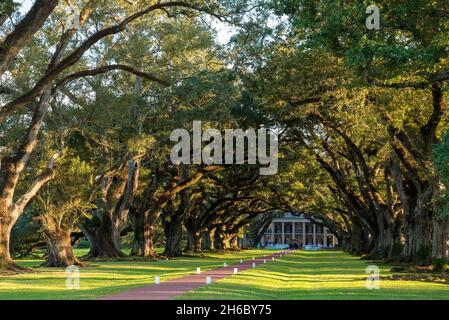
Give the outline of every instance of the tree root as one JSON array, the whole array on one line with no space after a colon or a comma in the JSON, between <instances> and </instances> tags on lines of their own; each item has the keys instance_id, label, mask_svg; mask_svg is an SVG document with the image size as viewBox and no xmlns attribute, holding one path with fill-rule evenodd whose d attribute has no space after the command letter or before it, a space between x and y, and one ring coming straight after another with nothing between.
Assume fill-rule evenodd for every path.
<instances>
[{"instance_id":1,"label":"tree root","mask_svg":"<svg viewBox=\"0 0 449 320\"><path fill-rule=\"evenodd\" d=\"M31 273L36 271L30 268L24 267L18 265L13 262L5 264L1 265L0 266L0 274L7 275L12 275L24 273Z\"/></svg>"}]
</instances>

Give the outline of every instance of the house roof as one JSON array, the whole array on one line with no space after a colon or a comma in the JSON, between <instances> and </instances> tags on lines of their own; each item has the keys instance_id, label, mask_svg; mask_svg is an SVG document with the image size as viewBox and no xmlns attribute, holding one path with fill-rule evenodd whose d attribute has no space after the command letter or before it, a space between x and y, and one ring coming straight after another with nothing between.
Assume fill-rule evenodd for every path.
<instances>
[{"instance_id":1,"label":"house roof","mask_svg":"<svg viewBox=\"0 0 449 320\"><path fill-rule=\"evenodd\" d=\"M306 218L307 217L303 214L299 215L292 215L294 214L287 212L289 213L284 213L281 217L273 219L273 222L283 221L288 220L302 222L310 222L310 220ZM316 219L317 222L321 221L318 219Z\"/></svg>"}]
</instances>

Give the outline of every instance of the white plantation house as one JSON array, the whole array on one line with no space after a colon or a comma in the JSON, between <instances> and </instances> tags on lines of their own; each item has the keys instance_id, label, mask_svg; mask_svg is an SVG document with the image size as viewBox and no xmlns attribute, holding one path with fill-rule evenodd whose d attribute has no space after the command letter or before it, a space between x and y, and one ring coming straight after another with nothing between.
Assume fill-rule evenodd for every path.
<instances>
[{"instance_id":1,"label":"white plantation house","mask_svg":"<svg viewBox=\"0 0 449 320\"><path fill-rule=\"evenodd\" d=\"M329 231L326 227L312 222L303 215L298 216L287 213L282 216L282 217L274 219L271 225L267 229L261 240L260 244L264 247L279 247L292 246L301 248L307 245L321 247L335 247L338 243L337 238L332 234Z\"/></svg>"}]
</instances>

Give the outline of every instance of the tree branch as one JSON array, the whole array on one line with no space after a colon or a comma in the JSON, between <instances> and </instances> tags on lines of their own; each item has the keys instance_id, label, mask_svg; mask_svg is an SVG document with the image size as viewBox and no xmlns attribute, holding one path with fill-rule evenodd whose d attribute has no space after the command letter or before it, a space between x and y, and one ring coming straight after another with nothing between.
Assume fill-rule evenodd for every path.
<instances>
[{"instance_id":1,"label":"tree branch","mask_svg":"<svg viewBox=\"0 0 449 320\"><path fill-rule=\"evenodd\" d=\"M59 0L36 0L31 9L10 34L6 37L4 41L0 46L0 76L5 72L9 64L28 43L36 32L41 29L48 17L58 4Z\"/></svg>"},{"instance_id":2,"label":"tree branch","mask_svg":"<svg viewBox=\"0 0 449 320\"><path fill-rule=\"evenodd\" d=\"M86 70L74 73L67 76L61 80L55 85L53 89L54 94L59 87L64 86L68 83L77 79L89 76L93 76L106 73L110 71L117 70L121 70L129 72L148 80L153 81L165 86L170 86L170 82L159 78L152 74L144 72L137 70L132 67L125 65L111 65L107 66L104 66L90 70Z\"/></svg>"},{"instance_id":3,"label":"tree branch","mask_svg":"<svg viewBox=\"0 0 449 320\"><path fill-rule=\"evenodd\" d=\"M14 206L14 212L20 214L29 202L37 193L45 183L46 183L54 177L54 172L53 170L55 162L62 154L62 149L60 151L54 154L49 161L47 165L47 168L43 170L43 171L32 184L28 191L20 197L17 201Z\"/></svg>"},{"instance_id":4,"label":"tree branch","mask_svg":"<svg viewBox=\"0 0 449 320\"><path fill-rule=\"evenodd\" d=\"M98 31L82 43L81 45L65 58L48 70L45 74L36 84L32 89L19 97L3 106L0 110L0 124L4 121L6 117L23 105L31 101L44 90L45 86L52 81L67 68L77 63L86 51L99 41L107 36L116 34L125 30L126 26L137 19L151 12L165 8L174 7L183 7L205 12L207 11L192 4L182 1L174 1L172 2L158 3L136 13L126 18L120 23L111 27Z\"/></svg>"}]
</instances>

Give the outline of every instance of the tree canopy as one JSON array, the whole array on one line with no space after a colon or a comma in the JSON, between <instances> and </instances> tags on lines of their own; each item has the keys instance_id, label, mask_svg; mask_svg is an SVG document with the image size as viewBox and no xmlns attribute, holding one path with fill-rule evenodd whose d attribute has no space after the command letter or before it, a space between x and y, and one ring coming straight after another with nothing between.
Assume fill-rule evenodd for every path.
<instances>
[{"instance_id":1,"label":"tree canopy","mask_svg":"<svg viewBox=\"0 0 449 320\"><path fill-rule=\"evenodd\" d=\"M366 29L367 1L256 0L170 1L83 0L69 6L58 0L35 0L28 12L21 12L19 3L4 1L0 6L0 269L21 271L12 259L24 245L12 234L33 233L36 237L24 237L32 250L45 244L47 266L84 265L73 254L72 247L81 237L88 240L91 250L84 260L125 257L123 248L128 245L132 255L159 260L154 246L165 245L164 256L176 256L190 250L237 250L243 246L256 246L272 219L284 212L303 215L332 231L344 249L375 258L408 261L448 259L449 219L449 140L446 96L449 77L449 3L445 1L384 1L380 6L380 29ZM242 164L182 164L170 162L171 133L178 128L192 132L194 121L201 121L204 130L265 129L277 138L279 167L276 175L259 175L260 164L245 158ZM221 42L217 24L232 34L228 43ZM28 228L32 220L39 228Z\"/></svg>"}]
</instances>

